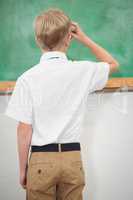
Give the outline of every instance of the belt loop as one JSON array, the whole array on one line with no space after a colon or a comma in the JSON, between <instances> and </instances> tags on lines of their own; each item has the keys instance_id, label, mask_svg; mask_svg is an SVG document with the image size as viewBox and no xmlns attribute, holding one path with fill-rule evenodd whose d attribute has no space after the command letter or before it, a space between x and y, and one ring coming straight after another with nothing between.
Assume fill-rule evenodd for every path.
<instances>
[{"instance_id":1,"label":"belt loop","mask_svg":"<svg viewBox=\"0 0 133 200\"><path fill-rule=\"evenodd\" d=\"M59 146L58 150L59 148L59 152L61 152L61 145L62 144L58 143L58 148Z\"/></svg>"}]
</instances>

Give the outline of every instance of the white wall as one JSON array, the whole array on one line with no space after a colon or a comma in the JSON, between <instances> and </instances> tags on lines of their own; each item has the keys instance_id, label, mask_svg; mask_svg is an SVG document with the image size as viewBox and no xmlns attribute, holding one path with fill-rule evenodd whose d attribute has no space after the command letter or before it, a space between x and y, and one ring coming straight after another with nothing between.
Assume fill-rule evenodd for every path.
<instances>
[{"instance_id":1,"label":"white wall","mask_svg":"<svg viewBox=\"0 0 133 200\"><path fill-rule=\"evenodd\" d=\"M133 137L132 133L133 113L133 92L114 92L112 93L101 93L88 96L88 100L83 129L83 133L81 139L82 156L86 175L86 185L84 191L84 200L133 200L133 192L132 188L133 182ZM7 101L7 97L0 96L0 148L1 155L0 164L0 199L3 200L17 199L21 200L25 199L25 191L19 186L18 171L17 142L16 144L16 128L17 122L7 117L2 114L5 108Z\"/></svg>"}]
</instances>

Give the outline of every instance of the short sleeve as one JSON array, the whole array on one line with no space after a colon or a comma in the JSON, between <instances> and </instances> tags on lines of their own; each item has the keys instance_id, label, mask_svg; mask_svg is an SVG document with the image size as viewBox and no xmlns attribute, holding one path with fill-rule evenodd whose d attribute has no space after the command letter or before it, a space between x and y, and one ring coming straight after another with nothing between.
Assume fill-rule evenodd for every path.
<instances>
[{"instance_id":1,"label":"short sleeve","mask_svg":"<svg viewBox=\"0 0 133 200\"><path fill-rule=\"evenodd\" d=\"M5 115L6 115L18 121L30 124L32 124L32 104L30 92L28 86L25 81L25 80L19 77L16 82L16 84L14 88L13 92L8 103L7 107L5 111Z\"/></svg>"},{"instance_id":2,"label":"short sleeve","mask_svg":"<svg viewBox=\"0 0 133 200\"><path fill-rule=\"evenodd\" d=\"M98 90L100 90L104 88L108 80L109 76L109 69L110 67L108 63L104 62L94 62L93 65L94 72L93 75L92 80L90 84L90 91L92 92Z\"/></svg>"}]
</instances>

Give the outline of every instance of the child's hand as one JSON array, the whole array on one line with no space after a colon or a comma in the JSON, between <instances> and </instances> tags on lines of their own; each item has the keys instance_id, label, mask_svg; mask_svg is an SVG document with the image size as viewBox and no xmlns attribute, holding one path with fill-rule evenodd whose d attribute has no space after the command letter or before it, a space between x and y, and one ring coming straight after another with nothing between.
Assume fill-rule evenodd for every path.
<instances>
[{"instance_id":1,"label":"child's hand","mask_svg":"<svg viewBox=\"0 0 133 200\"><path fill-rule=\"evenodd\" d=\"M71 24L71 33L72 37L83 43L84 43L86 38L87 38L87 36L82 30L78 24L79 23L73 22Z\"/></svg>"},{"instance_id":2,"label":"child's hand","mask_svg":"<svg viewBox=\"0 0 133 200\"><path fill-rule=\"evenodd\" d=\"M23 189L26 189L27 180L26 177L27 179L26 173L28 172L21 172L20 175L20 180L19 178L20 182L20 186L21 185Z\"/></svg>"}]
</instances>

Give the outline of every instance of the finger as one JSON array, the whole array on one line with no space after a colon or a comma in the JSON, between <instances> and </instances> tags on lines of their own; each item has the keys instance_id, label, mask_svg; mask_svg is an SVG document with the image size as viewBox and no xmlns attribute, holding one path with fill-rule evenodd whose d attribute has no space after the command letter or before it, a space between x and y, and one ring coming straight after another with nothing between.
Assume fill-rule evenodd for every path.
<instances>
[{"instance_id":1,"label":"finger","mask_svg":"<svg viewBox=\"0 0 133 200\"><path fill-rule=\"evenodd\" d=\"M73 21L70 23L73 25L78 25L78 23Z\"/></svg>"},{"instance_id":2,"label":"finger","mask_svg":"<svg viewBox=\"0 0 133 200\"><path fill-rule=\"evenodd\" d=\"M72 25L70 29L71 34L72 33L76 33L77 31L77 27L73 25Z\"/></svg>"},{"instance_id":3,"label":"finger","mask_svg":"<svg viewBox=\"0 0 133 200\"><path fill-rule=\"evenodd\" d=\"M73 32L71 33L72 37L76 37L77 35L77 34Z\"/></svg>"},{"instance_id":4,"label":"finger","mask_svg":"<svg viewBox=\"0 0 133 200\"><path fill-rule=\"evenodd\" d=\"M78 39L78 38L77 34L72 33L74 34L72 34L72 39Z\"/></svg>"},{"instance_id":5,"label":"finger","mask_svg":"<svg viewBox=\"0 0 133 200\"><path fill-rule=\"evenodd\" d=\"M73 33L71 33L71 38L74 38L75 36L75 34Z\"/></svg>"},{"instance_id":6,"label":"finger","mask_svg":"<svg viewBox=\"0 0 133 200\"><path fill-rule=\"evenodd\" d=\"M22 184L22 188L25 189L26 189L26 185Z\"/></svg>"},{"instance_id":7,"label":"finger","mask_svg":"<svg viewBox=\"0 0 133 200\"><path fill-rule=\"evenodd\" d=\"M78 23L72 21L71 24L72 27L78 27Z\"/></svg>"},{"instance_id":8,"label":"finger","mask_svg":"<svg viewBox=\"0 0 133 200\"><path fill-rule=\"evenodd\" d=\"M25 184L24 187L25 190L27 188Z\"/></svg>"}]
</instances>

